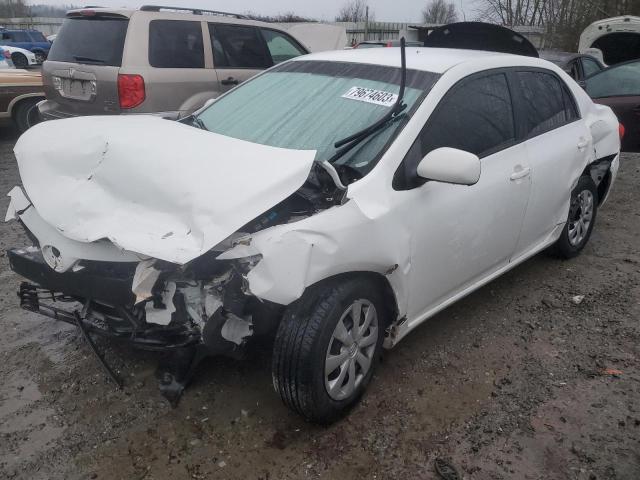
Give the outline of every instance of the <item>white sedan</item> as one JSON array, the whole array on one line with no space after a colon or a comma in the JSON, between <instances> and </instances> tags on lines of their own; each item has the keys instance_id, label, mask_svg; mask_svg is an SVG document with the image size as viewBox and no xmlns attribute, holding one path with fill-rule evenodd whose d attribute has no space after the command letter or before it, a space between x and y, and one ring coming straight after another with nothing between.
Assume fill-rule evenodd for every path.
<instances>
[{"instance_id":1,"label":"white sedan","mask_svg":"<svg viewBox=\"0 0 640 480\"><path fill-rule=\"evenodd\" d=\"M41 123L23 134L15 148L23 185L13 188L7 219L19 218L35 240L34 246L8 251L12 269L28 279L19 292L23 307L144 348L192 353L176 355L160 386L174 400L188 380L194 358L219 354L236 356L257 336L276 330L273 358L273 384L286 405L313 422L327 423L336 420L357 402L370 380L382 348L391 348L427 318L546 248L563 258L576 257L585 246L619 169L619 123L609 107L595 105L581 88L556 65L534 58L477 51L407 48L405 69L400 48L322 52L285 62L242 84L180 123L149 116L85 117ZM68 307L70 298L82 303L75 311Z\"/></svg>"},{"instance_id":2,"label":"white sedan","mask_svg":"<svg viewBox=\"0 0 640 480\"><path fill-rule=\"evenodd\" d=\"M10 57L15 67L16 68L23 69L32 66L40 65L39 64L36 59L36 55L32 52L28 50L16 47L10 46L5 46L0 44L0 48L4 49L4 50L9 52Z\"/></svg>"}]
</instances>

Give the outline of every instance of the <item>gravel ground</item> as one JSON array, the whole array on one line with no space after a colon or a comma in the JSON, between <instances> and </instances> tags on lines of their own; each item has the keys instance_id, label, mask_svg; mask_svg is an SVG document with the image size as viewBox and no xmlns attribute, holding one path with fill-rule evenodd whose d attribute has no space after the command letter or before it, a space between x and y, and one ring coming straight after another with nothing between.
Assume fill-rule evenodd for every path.
<instances>
[{"instance_id":1,"label":"gravel ground","mask_svg":"<svg viewBox=\"0 0 640 480\"><path fill-rule=\"evenodd\" d=\"M640 323L640 155L624 155L612 198L600 213L592 239L581 256L571 261L557 261L542 253L443 312L410 335L395 349L386 353L367 395L349 417L330 428L313 427L285 409L271 387L270 345L263 345L241 363L217 358L205 362L177 408L172 410L159 394L154 376L157 356L104 342L98 342L126 382L123 392L113 388L75 329L18 309L15 292L20 279L9 270L4 250L27 241L16 222L0 225L0 479L150 479L189 478L244 479L437 479L433 466L435 458L446 458L467 479L640 479ZM16 134L0 128L0 192L6 192L19 181L12 150ZM0 212L4 215L9 200L0 197Z\"/></svg>"}]
</instances>

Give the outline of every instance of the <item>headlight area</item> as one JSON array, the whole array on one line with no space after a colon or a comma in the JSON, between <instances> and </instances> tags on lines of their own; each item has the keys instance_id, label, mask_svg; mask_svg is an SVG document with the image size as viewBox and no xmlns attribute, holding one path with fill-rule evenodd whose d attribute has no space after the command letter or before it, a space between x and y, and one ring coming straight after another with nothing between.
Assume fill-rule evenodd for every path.
<instances>
[{"instance_id":1,"label":"headlight area","mask_svg":"<svg viewBox=\"0 0 640 480\"><path fill-rule=\"evenodd\" d=\"M38 246L7 251L12 270L29 280L19 286L21 308L78 326L88 334L95 334L122 340L138 348L164 352L157 374L161 391L173 405L177 403L197 364L205 357L220 355L236 358L242 358L249 338L269 333L277 327L284 307L257 298L249 292L245 276L261 259L260 255L230 260L216 260L218 252L212 251L183 266L154 259L132 262L81 261L70 271L58 272L48 266ZM105 359L97 355L106 366Z\"/></svg>"}]
</instances>

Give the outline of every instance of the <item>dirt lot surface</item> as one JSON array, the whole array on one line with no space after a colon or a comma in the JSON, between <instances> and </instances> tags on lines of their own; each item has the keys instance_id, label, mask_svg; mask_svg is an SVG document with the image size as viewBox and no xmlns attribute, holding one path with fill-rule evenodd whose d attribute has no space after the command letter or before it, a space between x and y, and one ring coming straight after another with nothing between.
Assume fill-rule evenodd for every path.
<instances>
[{"instance_id":1,"label":"dirt lot surface","mask_svg":"<svg viewBox=\"0 0 640 480\"><path fill-rule=\"evenodd\" d=\"M98 342L126 382L123 392L114 389L75 329L18 309L15 291L20 281L9 269L4 249L25 244L26 239L17 223L0 224L0 479L303 479L437 479L433 463L437 457L448 459L465 479L640 479L640 155L625 155L612 197L599 216L593 238L581 256L571 261L558 261L542 253L438 315L412 334L395 349L386 353L364 401L344 420L330 428L313 427L286 410L271 387L270 346L266 344L242 362L214 358L203 363L178 407L172 410L158 392L155 376L156 355ZM3 194L19 181L12 149L16 135L0 128L0 190ZM0 211L3 217L9 199L0 197Z\"/></svg>"}]
</instances>

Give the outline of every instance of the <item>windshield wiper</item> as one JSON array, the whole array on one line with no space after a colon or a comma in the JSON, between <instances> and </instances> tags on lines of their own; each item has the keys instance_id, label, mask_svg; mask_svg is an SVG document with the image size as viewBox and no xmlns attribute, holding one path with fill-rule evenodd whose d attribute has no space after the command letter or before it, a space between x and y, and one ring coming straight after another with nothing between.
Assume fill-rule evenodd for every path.
<instances>
[{"instance_id":1,"label":"windshield wiper","mask_svg":"<svg viewBox=\"0 0 640 480\"><path fill-rule=\"evenodd\" d=\"M406 83L406 66L405 37L400 38L401 56L401 78L400 89L395 104L391 107L390 111L377 121L364 129L334 143L334 148L340 149L327 161L332 164L371 135L379 131L385 127L389 121L393 120L400 115L407 105L403 103Z\"/></svg>"},{"instance_id":2,"label":"windshield wiper","mask_svg":"<svg viewBox=\"0 0 640 480\"><path fill-rule=\"evenodd\" d=\"M191 118L192 120L192 124L200 129L208 131L208 130L205 125L205 124L198 116L194 115L193 114Z\"/></svg>"},{"instance_id":3,"label":"windshield wiper","mask_svg":"<svg viewBox=\"0 0 640 480\"><path fill-rule=\"evenodd\" d=\"M99 63L103 64L106 63L105 60L92 58L91 57L77 56L73 56L74 59L79 62L84 62Z\"/></svg>"}]
</instances>

